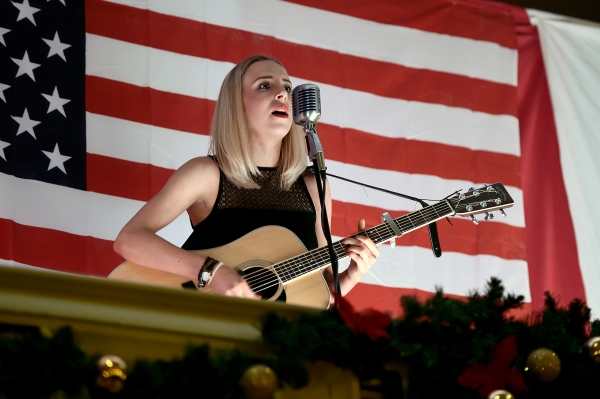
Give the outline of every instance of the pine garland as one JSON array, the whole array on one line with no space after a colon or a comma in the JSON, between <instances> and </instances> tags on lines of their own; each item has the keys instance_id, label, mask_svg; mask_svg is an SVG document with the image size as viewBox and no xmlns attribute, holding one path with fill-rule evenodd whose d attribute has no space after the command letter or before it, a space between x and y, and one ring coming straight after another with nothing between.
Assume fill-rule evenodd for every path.
<instances>
[{"instance_id":1,"label":"pine garland","mask_svg":"<svg viewBox=\"0 0 600 399\"><path fill-rule=\"evenodd\" d=\"M541 383L525 373L525 382L530 391L517 397L525 399L597 396L597 382L600 378L600 365L590 358L583 345L590 336L600 336L600 320L590 321L590 310L581 300L575 300L562 309L554 297L547 293L544 311L525 320L517 320L507 316L508 311L522 307L524 297L505 294L501 281L492 277L483 293L473 292L466 301L445 297L441 289L424 303L410 296L400 298L405 317L393 320L384 331L390 337L374 339L346 325L341 310L306 314L293 321L273 314L265 315L262 326L263 339L272 349L270 358L261 358L238 351L210 355L208 346L190 346L182 358L169 361L137 361L129 374L123 391L113 394L97 386L96 357L87 356L75 343L72 331L66 326L50 338L36 331L0 336L0 398L137 398L154 399L174 397L183 398L242 398L244 393L234 381L239 381L243 372L252 364L263 363L274 369L280 381L298 388L308 383L307 363L324 359L352 371L362 380L385 377L390 364L403 364L410 372L407 398L479 398L477 391L463 387L457 381L459 375L472 363L488 364L494 348L501 341L512 334L516 336L518 355L513 366L523 371L528 354L537 348L549 348L559 356L563 368L557 379L549 383Z\"/></svg>"}]
</instances>

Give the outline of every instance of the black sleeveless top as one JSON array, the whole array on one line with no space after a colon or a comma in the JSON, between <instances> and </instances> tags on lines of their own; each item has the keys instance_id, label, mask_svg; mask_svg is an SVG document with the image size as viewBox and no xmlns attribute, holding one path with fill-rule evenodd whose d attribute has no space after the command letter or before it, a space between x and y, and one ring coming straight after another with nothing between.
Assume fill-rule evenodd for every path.
<instances>
[{"instance_id":1,"label":"black sleeveless top","mask_svg":"<svg viewBox=\"0 0 600 399\"><path fill-rule=\"evenodd\" d=\"M193 227L193 232L182 246L183 249L192 250L207 249L225 245L260 227L271 225L276 225L284 227L292 231L304 244L306 248L310 250L319 247L315 231L316 213L315 208L302 176L293 184L289 191L285 191L280 188L280 178L277 168L269 168L259 167L261 174L252 178L262 188L258 189L248 189L237 187L227 179L221 170L220 177L219 191L211 213L202 221Z\"/></svg>"}]
</instances>

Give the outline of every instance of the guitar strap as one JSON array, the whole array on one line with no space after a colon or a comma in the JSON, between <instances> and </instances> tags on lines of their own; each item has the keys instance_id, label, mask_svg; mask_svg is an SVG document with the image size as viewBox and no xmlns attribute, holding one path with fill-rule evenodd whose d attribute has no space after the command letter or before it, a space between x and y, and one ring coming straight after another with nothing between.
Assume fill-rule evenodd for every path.
<instances>
[{"instance_id":1,"label":"guitar strap","mask_svg":"<svg viewBox=\"0 0 600 399\"><path fill-rule=\"evenodd\" d=\"M358 185L380 191L389 194L397 196L414 201L418 202L424 207L429 206L424 200L414 197L400 193L378 187L359 182L339 176L328 173L325 170L326 175L345 181ZM428 229L432 250L434 257L438 258L441 257L442 253L436 222L428 223ZM314 166L307 166L306 171L314 174Z\"/></svg>"}]
</instances>

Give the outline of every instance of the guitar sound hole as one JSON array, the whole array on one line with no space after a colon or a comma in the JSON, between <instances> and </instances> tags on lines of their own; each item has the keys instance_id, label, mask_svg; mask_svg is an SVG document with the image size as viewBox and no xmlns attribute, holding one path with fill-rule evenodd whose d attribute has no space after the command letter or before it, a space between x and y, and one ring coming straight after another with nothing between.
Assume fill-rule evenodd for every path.
<instances>
[{"instance_id":1,"label":"guitar sound hole","mask_svg":"<svg viewBox=\"0 0 600 399\"><path fill-rule=\"evenodd\" d=\"M274 297L277 293L279 289L279 280L273 271L262 267L251 267L246 268L241 272L252 291L262 296L263 300L268 300ZM285 302L286 299L285 290L282 290L278 297L273 299Z\"/></svg>"}]
</instances>

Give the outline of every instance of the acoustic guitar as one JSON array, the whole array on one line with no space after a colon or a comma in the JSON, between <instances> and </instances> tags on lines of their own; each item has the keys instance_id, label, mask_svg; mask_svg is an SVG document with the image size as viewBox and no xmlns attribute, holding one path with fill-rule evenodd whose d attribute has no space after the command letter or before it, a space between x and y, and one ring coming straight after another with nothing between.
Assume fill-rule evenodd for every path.
<instances>
[{"instance_id":1,"label":"acoustic guitar","mask_svg":"<svg viewBox=\"0 0 600 399\"><path fill-rule=\"evenodd\" d=\"M330 265L330 258L327 246L307 251L302 242L288 229L278 226L264 226L228 244L220 247L193 252L219 260L242 275L253 291L261 295L264 300L272 301L278 300L297 305L316 307L324 309L330 305L330 291L320 271ZM500 182L461 193L393 220L386 212L382 216L383 223L356 234L370 237L375 244L379 245L448 216L458 215L472 218L477 223L474 215L485 213L485 220L493 219L492 211L499 210L505 216L504 209L514 205L514 201ZM197 280L143 266L127 261L118 266L108 277L112 279L171 287L196 289L202 292L211 292L210 285L202 289L197 289ZM337 240L333 245L339 261L347 257L344 244Z\"/></svg>"}]
</instances>

